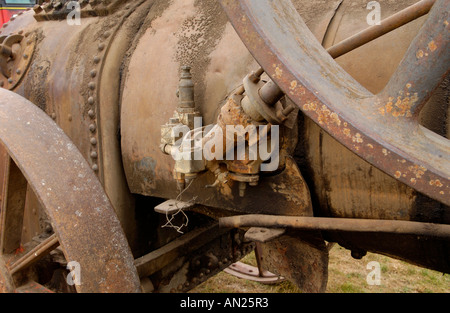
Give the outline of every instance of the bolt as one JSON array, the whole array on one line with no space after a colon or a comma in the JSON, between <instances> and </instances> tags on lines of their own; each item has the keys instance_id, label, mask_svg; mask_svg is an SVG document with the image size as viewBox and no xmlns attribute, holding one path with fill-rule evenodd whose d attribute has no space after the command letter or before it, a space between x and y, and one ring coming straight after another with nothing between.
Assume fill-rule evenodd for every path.
<instances>
[{"instance_id":1,"label":"bolt","mask_svg":"<svg viewBox=\"0 0 450 313\"><path fill-rule=\"evenodd\" d=\"M351 251L351 255L354 259L358 259L358 260L363 258L367 253L366 251L360 250L353 250Z\"/></svg>"},{"instance_id":2,"label":"bolt","mask_svg":"<svg viewBox=\"0 0 450 313\"><path fill-rule=\"evenodd\" d=\"M294 105L289 105L289 106L285 108L282 112L283 115L286 116L287 116L294 111L295 107Z\"/></svg>"},{"instance_id":3,"label":"bolt","mask_svg":"<svg viewBox=\"0 0 450 313\"><path fill-rule=\"evenodd\" d=\"M53 230L53 228L51 224L47 224L45 227L45 232L48 234L52 232Z\"/></svg>"},{"instance_id":4,"label":"bolt","mask_svg":"<svg viewBox=\"0 0 450 313\"><path fill-rule=\"evenodd\" d=\"M245 182L239 182L239 195L240 197L244 197L245 195L245 193L247 185Z\"/></svg>"}]
</instances>

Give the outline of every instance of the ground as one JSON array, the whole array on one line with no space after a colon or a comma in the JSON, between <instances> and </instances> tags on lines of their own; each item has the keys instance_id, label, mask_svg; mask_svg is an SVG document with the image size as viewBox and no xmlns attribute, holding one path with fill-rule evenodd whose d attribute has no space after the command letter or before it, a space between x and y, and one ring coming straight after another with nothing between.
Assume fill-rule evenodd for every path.
<instances>
[{"instance_id":1,"label":"ground","mask_svg":"<svg viewBox=\"0 0 450 313\"><path fill-rule=\"evenodd\" d=\"M404 262L381 255L368 253L363 259L357 260L352 258L349 251L335 244L330 253L329 279L326 293L450 293L450 275L415 266ZM191 291L197 293L297 293L301 292L294 285L287 281L274 285L265 285L240 279L222 272ZM250 264L255 264L254 254L250 254L243 261ZM374 284L376 270L379 274L379 285ZM369 284L367 280L373 284Z\"/></svg>"}]
</instances>

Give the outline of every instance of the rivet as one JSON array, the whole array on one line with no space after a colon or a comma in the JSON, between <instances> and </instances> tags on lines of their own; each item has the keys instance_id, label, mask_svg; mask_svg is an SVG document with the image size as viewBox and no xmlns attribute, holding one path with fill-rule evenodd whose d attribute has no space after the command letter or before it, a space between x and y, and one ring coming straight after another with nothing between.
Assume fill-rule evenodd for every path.
<instances>
[{"instance_id":1,"label":"rivet","mask_svg":"<svg viewBox=\"0 0 450 313\"><path fill-rule=\"evenodd\" d=\"M97 71L96 70L92 70L90 73L90 76L93 78L95 78L97 74Z\"/></svg>"},{"instance_id":2,"label":"rivet","mask_svg":"<svg viewBox=\"0 0 450 313\"><path fill-rule=\"evenodd\" d=\"M98 153L94 151L90 153L92 154L90 155L92 159L97 159L98 157Z\"/></svg>"},{"instance_id":3,"label":"rivet","mask_svg":"<svg viewBox=\"0 0 450 313\"><path fill-rule=\"evenodd\" d=\"M71 121L72 121L72 116L70 113L68 116L68 120Z\"/></svg>"},{"instance_id":4,"label":"rivet","mask_svg":"<svg viewBox=\"0 0 450 313\"><path fill-rule=\"evenodd\" d=\"M104 43L100 43L98 46L98 50L100 51L104 50L105 46L105 44Z\"/></svg>"},{"instance_id":5,"label":"rivet","mask_svg":"<svg viewBox=\"0 0 450 313\"><path fill-rule=\"evenodd\" d=\"M90 142L92 145L96 145L97 143L97 139L95 138L91 138Z\"/></svg>"},{"instance_id":6,"label":"rivet","mask_svg":"<svg viewBox=\"0 0 450 313\"><path fill-rule=\"evenodd\" d=\"M103 35L103 36L105 39L109 37L110 35L110 33L109 32L105 32Z\"/></svg>"},{"instance_id":7,"label":"rivet","mask_svg":"<svg viewBox=\"0 0 450 313\"><path fill-rule=\"evenodd\" d=\"M92 170L96 172L100 169L99 168L97 164L95 164L92 166Z\"/></svg>"},{"instance_id":8,"label":"rivet","mask_svg":"<svg viewBox=\"0 0 450 313\"><path fill-rule=\"evenodd\" d=\"M0 81L0 87L3 87L4 86L4 82L2 81Z\"/></svg>"},{"instance_id":9,"label":"rivet","mask_svg":"<svg viewBox=\"0 0 450 313\"><path fill-rule=\"evenodd\" d=\"M89 97L88 100L88 104L93 105L95 101L93 97ZM95 89L95 86L94 87Z\"/></svg>"},{"instance_id":10,"label":"rivet","mask_svg":"<svg viewBox=\"0 0 450 313\"><path fill-rule=\"evenodd\" d=\"M56 118L56 113L52 113L51 116L51 117L54 121Z\"/></svg>"},{"instance_id":11,"label":"rivet","mask_svg":"<svg viewBox=\"0 0 450 313\"><path fill-rule=\"evenodd\" d=\"M89 129L91 132L95 132L96 128L95 124L91 124L89 125Z\"/></svg>"},{"instance_id":12,"label":"rivet","mask_svg":"<svg viewBox=\"0 0 450 313\"><path fill-rule=\"evenodd\" d=\"M95 112L93 110L89 110L88 113L89 117L94 118L95 116Z\"/></svg>"},{"instance_id":13,"label":"rivet","mask_svg":"<svg viewBox=\"0 0 450 313\"><path fill-rule=\"evenodd\" d=\"M13 83L13 79L11 78L9 78L8 81L11 85Z\"/></svg>"},{"instance_id":14,"label":"rivet","mask_svg":"<svg viewBox=\"0 0 450 313\"><path fill-rule=\"evenodd\" d=\"M19 69L17 69L16 72L19 76L21 74L21 70Z\"/></svg>"},{"instance_id":15,"label":"rivet","mask_svg":"<svg viewBox=\"0 0 450 313\"><path fill-rule=\"evenodd\" d=\"M94 90L96 86L95 82L90 82L88 85L89 89Z\"/></svg>"},{"instance_id":16,"label":"rivet","mask_svg":"<svg viewBox=\"0 0 450 313\"><path fill-rule=\"evenodd\" d=\"M29 55L28 57L28 54L23 54L23 58L26 59L28 59Z\"/></svg>"},{"instance_id":17,"label":"rivet","mask_svg":"<svg viewBox=\"0 0 450 313\"><path fill-rule=\"evenodd\" d=\"M95 56L93 60L95 64L98 64L100 62L101 58L99 56Z\"/></svg>"}]
</instances>

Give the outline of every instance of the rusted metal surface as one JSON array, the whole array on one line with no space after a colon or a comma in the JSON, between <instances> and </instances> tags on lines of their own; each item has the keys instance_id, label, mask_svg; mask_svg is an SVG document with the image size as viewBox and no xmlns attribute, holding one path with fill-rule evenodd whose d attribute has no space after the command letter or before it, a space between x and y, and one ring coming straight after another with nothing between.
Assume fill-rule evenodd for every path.
<instances>
[{"instance_id":1,"label":"rusted metal surface","mask_svg":"<svg viewBox=\"0 0 450 313\"><path fill-rule=\"evenodd\" d=\"M0 46L2 50L0 54L0 87L6 88L10 90L14 89L21 81L26 73L32 59L36 44L36 38L35 34L27 32L25 35L23 32L20 34L11 34L8 36L0 36ZM8 53L4 52L8 49Z\"/></svg>"},{"instance_id":2,"label":"rusted metal surface","mask_svg":"<svg viewBox=\"0 0 450 313\"><path fill-rule=\"evenodd\" d=\"M449 239L450 237L450 225L414 222L408 221L384 220L353 219L337 218L311 217L295 217L259 215L248 215L244 216L237 216L222 218L220 220L220 227L264 227L287 228L296 228L306 230L311 230L355 232L365 232L403 234Z\"/></svg>"},{"instance_id":3,"label":"rusted metal surface","mask_svg":"<svg viewBox=\"0 0 450 313\"><path fill-rule=\"evenodd\" d=\"M341 143L367 161L399 180L417 190L445 204L450 204L450 167L450 157L448 151L448 140L430 134L419 126L417 120L413 118L414 103L423 103L446 75L450 61L448 45L449 41L448 22L445 14L449 9L449 1L438 1L434 6L426 23L406 54L407 59L397 71L397 76L405 76L404 80L397 80L398 84L391 83L386 90L393 89L388 95L394 100L393 107L383 101L383 95L375 96L359 84L339 67L316 41L289 1L224 1L220 1L237 31L253 55L282 90L298 105L300 109ZM396 115L386 114L387 109Z\"/></svg>"},{"instance_id":4,"label":"rusted metal surface","mask_svg":"<svg viewBox=\"0 0 450 313\"><path fill-rule=\"evenodd\" d=\"M37 21L60 20L64 20L77 7L69 1L65 2L52 0L50 1L46 1L40 5L38 3L33 9L35 13L35 18ZM79 11L80 17L105 16L109 15L124 7L127 2L126 0L121 0L107 1L101 0L103 1L76 1L79 5L80 13Z\"/></svg>"},{"instance_id":5,"label":"rusted metal surface","mask_svg":"<svg viewBox=\"0 0 450 313\"><path fill-rule=\"evenodd\" d=\"M82 284L76 288L80 292L139 292L139 281L129 247L120 224L100 183L84 159L73 144L56 124L37 107L14 93L0 89L0 138L11 157L18 166L49 215L59 242L68 261L79 262L82 273Z\"/></svg>"}]
</instances>

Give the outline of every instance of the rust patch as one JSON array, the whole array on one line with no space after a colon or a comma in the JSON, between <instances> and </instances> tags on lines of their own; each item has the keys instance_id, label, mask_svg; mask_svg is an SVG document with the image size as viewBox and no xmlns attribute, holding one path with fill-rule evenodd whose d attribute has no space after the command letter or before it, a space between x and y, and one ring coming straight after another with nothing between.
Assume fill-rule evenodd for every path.
<instances>
[{"instance_id":1,"label":"rust patch","mask_svg":"<svg viewBox=\"0 0 450 313\"><path fill-rule=\"evenodd\" d=\"M425 167L417 165L413 166L410 166L408 169L419 179L424 175L427 170Z\"/></svg>"},{"instance_id":2,"label":"rust patch","mask_svg":"<svg viewBox=\"0 0 450 313\"><path fill-rule=\"evenodd\" d=\"M402 96L398 96L396 101L394 104L394 98L390 97L388 102L385 106L380 108L379 111L383 116L387 113L395 117L412 117L413 115L411 110L414 107L418 100L418 94L414 93L411 97L411 94L407 92L406 97L402 98Z\"/></svg>"},{"instance_id":3,"label":"rust patch","mask_svg":"<svg viewBox=\"0 0 450 313\"><path fill-rule=\"evenodd\" d=\"M416 56L418 60L419 59L423 58L424 54L423 50L420 49L416 52Z\"/></svg>"},{"instance_id":4,"label":"rust patch","mask_svg":"<svg viewBox=\"0 0 450 313\"><path fill-rule=\"evenodd\" d=\"M443 185L439 179L435 179L437 180L432 180L428 183L432 186L435 186L440 188L444 186Z\"/></svg>"},{"instance_id":5,"label":"rust patch","mask_svg":"<svg viewBox=\"0 0 450 313\"><path fill-rule=\"evenodd\" d=\"M436 42L435 44L434 40L433 40L429 42L428 47L431 52L433 52L437 49Z\"/></svg>"},{"instance_id":6,"label":"rust patch","mask_svg":"<svg viewBox=\"0 0 450 313\"><path fill-rule=\"evenodd\" d=\"M352 141L355 143L363 143L363 138L362 140L361 134L357 133L356 135L352 137Z\"/></svg>"}]
</instances>

